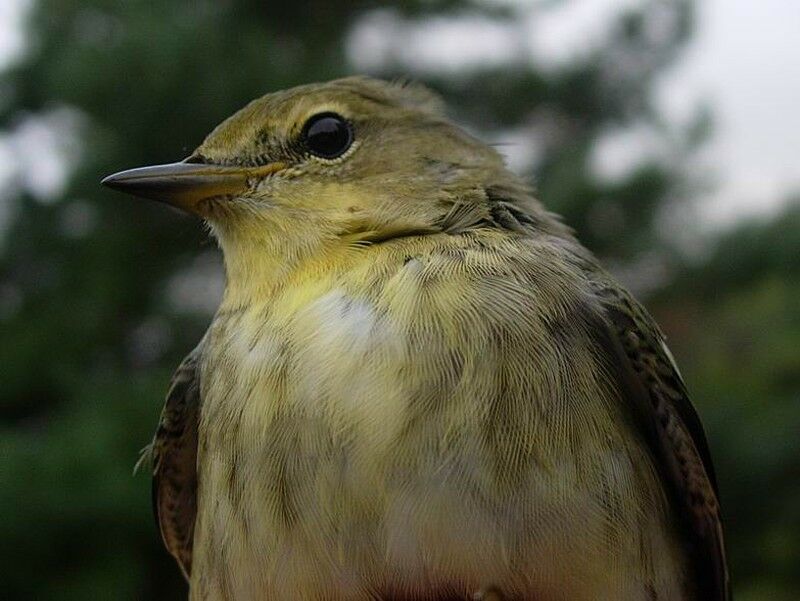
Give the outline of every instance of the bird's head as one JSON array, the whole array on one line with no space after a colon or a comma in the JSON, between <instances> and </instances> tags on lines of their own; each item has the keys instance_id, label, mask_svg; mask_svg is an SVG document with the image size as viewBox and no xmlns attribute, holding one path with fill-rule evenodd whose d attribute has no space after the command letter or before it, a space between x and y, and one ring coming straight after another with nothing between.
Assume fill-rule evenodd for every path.
<instances>
[{"instance_id":1,"label":"bird's head","mask_svg":"<svg viewBox=\"0 0 800 601\"><path fill-rule=\"evenodd\" d=\"M204 218L220 241L227 262L237 254L246 253L248 265L263 260L296 258L327 245L375 244L399 237L425 235L473 225L490 216L487 190L494 185L523 188L505 168L498 153L444 118L439 98L420 86L397 84L357 77L295 88L258 98L219 125L190 156L181 162L129 170L109 176L102 183L121 191L169 203Z\"/></svg>"}]
</instances>

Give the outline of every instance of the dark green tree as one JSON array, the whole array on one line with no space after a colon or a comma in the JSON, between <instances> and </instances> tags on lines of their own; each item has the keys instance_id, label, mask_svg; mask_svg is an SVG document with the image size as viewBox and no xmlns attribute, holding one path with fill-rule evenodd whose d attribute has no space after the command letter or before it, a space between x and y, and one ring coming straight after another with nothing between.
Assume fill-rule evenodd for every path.
<instances>
[{"instance_id":1,"label":"dark green tree","mask_svg":"<svg viewBox=\"0 0 800 601\"><path fill-rule=\"evenodd\" d=\"M676 280L653 298L650 303L665 330L671 334L671 348L681 360L684 375L695 398L703 401L705 424L713 439L727 530L729 553L738 599L763 599L787 601L797 598L800 585L800 450L800 317L800 198L793 198L782 212L770 219L745 222L722 234L706 260L681 269Z\"/></svg>"}]
</instances>

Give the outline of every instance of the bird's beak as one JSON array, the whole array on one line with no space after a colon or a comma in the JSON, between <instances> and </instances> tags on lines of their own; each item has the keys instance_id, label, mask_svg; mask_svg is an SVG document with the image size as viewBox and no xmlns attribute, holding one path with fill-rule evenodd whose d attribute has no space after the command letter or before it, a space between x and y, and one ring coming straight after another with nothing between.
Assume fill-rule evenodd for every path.
<instances>
[{"instance_id":1,"label":"bird's beak","mask_svg":"<svg viewBox=\"0 0 800 601\"><path fill-rule=\"evenodd\" d=\"M119 172L104 178L101 183L113 189L136 196L164 202L188 211L196 213L201 202L214 198L234 197L243 193L252 187L257 180L282 170L287 166L282 163L270 163L261 166L249 167L228 166L182 162L137 168Z\"/></svg>"}]
</instances>

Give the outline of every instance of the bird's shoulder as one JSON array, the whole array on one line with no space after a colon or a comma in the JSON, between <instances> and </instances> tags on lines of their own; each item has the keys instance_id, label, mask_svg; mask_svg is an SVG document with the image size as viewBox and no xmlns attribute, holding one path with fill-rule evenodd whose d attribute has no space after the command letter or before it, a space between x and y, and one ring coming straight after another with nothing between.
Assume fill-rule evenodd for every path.
<instances>
[{"instance_id":1,"label":"bird's shoulder","mask_svg":"<svg viewBox=\"0 0 800 601\"><path fill-rule=\"evenodd\" d=\"M659 327L643 306L601 269L593 265L588 272L587 277L601 308L594 334L598 348L616 379L623 401L638 424L639 430L649 447L687 534L687 551L692 558L696 587L703 598L724 601L729 598L727 563L723 538L717 486L713 465L704 429Z\"/></svg>"},{"instance_id":2,"label":"bird's shoulder","mask_svg":"<svg viewBox=\"0 0 800 601\"><path fill-rule=\"evenodd\" d=\"M595 360L605 365L619 391L621 402L648 446L687 533L688 552L694 559L696 585L705 598L723 601L730 595L716 479L704 429L659 327L644 307L602 268L593 256L570 236L526 235L489 230L444 243L419 257L415 285L408 285L406 292L409 296L421 295L420 282L425 282L424 295L437 300L428 305L444 307L443 317L458 320L472 319L471 332L483 333L512 328L515 335L531 337L529 343L556 344L577 360L580 340L591 340Z\"/></svg>"}]
</instances>

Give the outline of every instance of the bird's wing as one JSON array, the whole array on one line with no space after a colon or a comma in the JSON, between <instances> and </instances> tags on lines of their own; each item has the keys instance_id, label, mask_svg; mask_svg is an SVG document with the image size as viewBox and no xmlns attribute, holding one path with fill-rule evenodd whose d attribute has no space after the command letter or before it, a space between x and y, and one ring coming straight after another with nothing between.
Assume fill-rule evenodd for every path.
<instances>
[{"instance_id":1,"label":"bird's wing","mask_svg":"<svg viewBox=\"0 0 800 601\"><path fill-rule=\"evenodd\" d=\"M197 505L196 497L197 489L197 434L200 400L198 365L199 347L186 357L174 374L154 439L149 450L152 460L152 492L154 513L165 545L170 553L176 558L187 580L191 571L193 537Z\"/></svg>"},{"instance_id":2,"label":"bird's wing","mask_svg":"<svg viewBox=\"0 0 800 601\"><path fill-rule=\"evenodd\" d=\"M701 598L711 601L727 601L730 597L728 576L715 475L703 427L688 397L685 386L658 327L643 307L621 288L602 277L596 291L605 309L605 330L601 336L601 344L619 381L621 390L638 420L679 512L685 515L692 561Z\"/></svg>"}]
</instances>

